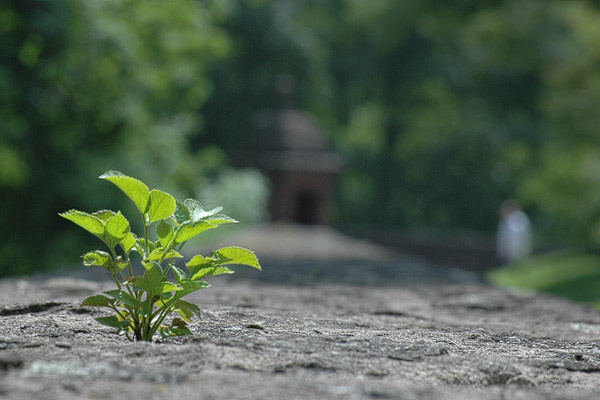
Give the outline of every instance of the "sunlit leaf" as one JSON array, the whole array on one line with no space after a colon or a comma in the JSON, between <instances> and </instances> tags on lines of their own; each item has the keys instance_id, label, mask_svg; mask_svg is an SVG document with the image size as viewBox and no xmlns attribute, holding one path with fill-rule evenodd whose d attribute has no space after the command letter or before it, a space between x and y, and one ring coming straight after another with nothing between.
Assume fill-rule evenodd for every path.
<instances>
[{"instance_id":1,"label":"sunlit leaf","mask_svg":"<svg viewBox=\"0 0 600 400\"><path fill-rule=\"evenodd\" d=\"M201 319L201 310L197 305L180 299L175 302L174 306L183 318L187 320L191 320L195 316Z\"/></svg>"},{"instance_id":2,"label":"sunlit leaf","mask_svg":"<svg viewBox=\"0 0 600 400\"><path fill-rule=\"evenodd\" d=\"M135 235L133 233L129 232L121 241L120 243L123 249L126 253L130 253L131 249L135 247L136 241Z\"/></svg>"},{"instance_id":3,"label":"sunlit leaf","mask_svg":"<svg viewBox=\"0 0 600 400\"><path fill-rule=\"evenodd\" d=\"M137 300L128 293L124 291L120 290L112 290L108 291L105 291L104 293L116 299L120 302L127 305L134 307L138 307L140 304L138 300Z\"/></svg>"},{"instance_id":4,"label":"sunlit leaf","mask_svg":"<svg viewBox=\"0 0 600 400\"><path fill-rule=\"evenodd\" d=\"M138 288L148 293L152 292L151 291L151 287L147 279L143 277L134 277L132 280L133 285Z\"/></svg>"},{"instance_id":5,"label":"sunlit leaf","mask_svg":"<svg viewBox=\"0 0 600 400\"><path fill-rule=\"evenodd\" d=\"M130 198L142 214L146 212L148 206L150 194L149 188L141 181L135 178L127 176L120 172L111 170L106 172L99 177L100 179L104 179L109 181L115 185L126 195Z\"/></svg>"},{"instance_id":6,"label":"sunlit leaf","mask_svg":"<svg viewBox=\"0 0 600 400\"><path fill-rule=\"evenodd\" d=\"M223 224L234 223L238 223L239 221L225 215L218 215L204 219L206 222L217 225Z\"/></svg>"},{"instance_id":7,"label":"sunlit leaf","mask_svg":"<svg viewBox=\"0 0 600 400\"><path fill-rule=\"evenodd\" d=\"M178 252L174 250L171 250L166 253L165 254L164 249L160 248L156 249L154 249L149 256L149 260L151 261L155 261L167 259L178 258L183 258L183 256Z\"/></svg>"},{"instance_id":8,"label":"sunlit leaf","mask_svg":"<svg viewBox=\"0 0 600 400\"><path fill-rule=\"evenodd\" d=\"M188 294L196 291L202 289L207 288L211 286L208 282L201 280L195 280L185 279L179 284L183 287L183 291L178 292L178 297L183 297Z\"/></svg>"},{"instance_id":9,"label":"sunlit leaf","mask_svg":"<svg viewBox=\"0 0 600 400\"><path fill-rule=\"evenodd\" d=\"M152 288L161 281L163 280L163 273L162 269L158 263L157 262L153 262L151 268L147 269L147 277L150 287Z\"/></svg>"},{"instance_id":10,"label":"sunlit leaf","mask_svg":"<svg viewBox=\"0 0 600 400\"><path fill-rule=\"evenodd\" d=\"M170 243L173 237L174 233L172 225L171 225L163 220L161 220L161 221L157 227L157 235L162 246L165 247Z\"/></svg>"},{"instance_id":11,"label":"sunlit leaf","mask_svg":"<svg viewBox=\"0 0 600 400\"><path fill-rule=\"evenodd\" d=\"M106 220L105 225L106 229L103 237L105 241L109 247L114 248L118 244L126 237L130 230L130 225L128 220L119 212Z\"/></svg>"},{"instance_id":12,"label":"sunlit leaf","mask_svg":"<svg viewBox=\"0 0 600 400\"><path fill-rule=\"evenodd\" d=\"M103 251L98 250L91 252L89 252L83 255L83 266L99 266L110 269L113 265L112 259L110 255Z\"/></svg>"},{"instance_id":13,"label":"sunlit leaf","mask_svg":"<svg viewBox=\"0 0 600 400\"><path fill-rule=\"evenodd\" d=\"M212 266L214 267L209 267L195 268L190 274L192 280L202 279L207 277L220 275L225 274L232 274L235 272L224 266Z\"/></svg>"},{"instance_id":14,"label":"sunlit leaf","mask_svg":"<svg viewBox=\"0 0 600 400\"><path fill-rule=\"evenodd\" d=\"M125 238L130 231L130 224L128 220L119 212L106 220L105 227L106 225L106 232L108 233L120 241Z\"/></svg>"},{"instance_id":15,"label":"sunlit leaf","mask_svg":"<svg viewBox=\"0 0 600 400\"><path fill-rule=\"evenodd\" d=\"M235 246L228 246L214 251L211 255L212 258L215 258L220 265L239 264L249 266L261 270L261 266L257 257L253 251L243 248Z\"/></svg>"},{"instance_id":16,"label":"sunlit leaf","mask_svg":"<svg viewBox=\"0 0 600 400\"><path fill-rule=\"evenodd\" d=\"M210 258L204 257L201 255L195 255L186 263L186 267L189 269L199 266L204 265L209 266L211 261L215 261Z\"/></svg>"},{"instance_id":17,"label":"sunlit leaf","mask_svg":"<svg viewBox=\"0 0 600 400\"><path fill-rule=\"evenodd\" d=\"M153 286L153 293L155 294L159 294L183 290L183 287L176 285L171 282L167 281L162 281Z\"/></svg>"},{"instance_id":18,"label":"sunlit leaf","mask_svg":"<svg viewBox=\"0 0 600 400\"><path fill-rule=\"evenodd\" d=\"M114 300L107 297L103 295L94 295L85 299L81 304L81 306L86 306L97 307L108 306L111 304L113 304Z\"/></svg>"},{"instance_id":19,"label":"sunlit leaf","mask_svg":"<svg viewBox=\"0 0 600 400\"><path fill-rule=\"evenodd\" d=\"M105 210L100 210L92 213L92 215L96 216L97 217L103 221L106 222L108 219L116 214L116 212L109 210L103 209Z\"/></svg>"},{"instance_id":20,"label":"sunlit leaf","mask_svg":"<svg viewBox=\"0 0 600 400\"><path fill-rule=\"evenodd\" d=\"M212 224L202 221L196 222L192 222L188 221L180 225L177 230L175 236L175 243L180 244L185 242L189 240L203 232L207 230L213 229L217 227L217 225Z\"/></svg>"},{"instance_id":21,"label":"sunlit leaf","mask_svg":"<svg viewBox=\"0 0 600 400\"><path fill-rule=\"evenodd\" d=\"M149 195L150 197L148 209L148 215L150 223L171 217L176 209L176 202L174 198L169 194L164 192L157 189L153 189Z\"/></svg>"},{"instance_id":22,"label":"sunlit leaf","mask_svg":"<svg viewBox=\"0 0 600 400\"><path fill-rule=\"evenodd\" d=\"M181 224L184 222L191 220L191 216L190 211L185 204L182 203L178 201L176 201L176 209L173 215L173 217L175 220L177 224Z\"/></svg>"},{"instance_id":23,"label":"sunlit leaf","mask_svg":"<svg viewBox=\"0 0 600 400\"><path fill-rule=\"evenodd\" d=\"M102 236L105 230L104 222L98 217L88 213L76 210L68 210L70 211L58 214L62 217L69 220L84 229L93 234L97 236Z\"/></svg>"}]
</instances>

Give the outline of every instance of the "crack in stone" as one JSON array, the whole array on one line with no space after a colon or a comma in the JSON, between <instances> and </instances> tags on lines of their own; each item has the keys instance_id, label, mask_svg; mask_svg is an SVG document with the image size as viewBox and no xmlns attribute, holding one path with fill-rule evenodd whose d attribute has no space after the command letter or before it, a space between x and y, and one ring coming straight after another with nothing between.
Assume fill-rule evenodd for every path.
<instances>
[{"instance_id":1,"label":"crack in stone","mask_svg":"<svg viewBox=\"0 0 600 400\"><path fill-rule=\"evenodd\" d=\"M57 308L63 307L69 303L62 302L48 301L49 302L26 304L27 305L21 304L0 307L0 316L10 316L27 314L32 313L37 313L46 311Z\"/></svg>"}]
</instances>

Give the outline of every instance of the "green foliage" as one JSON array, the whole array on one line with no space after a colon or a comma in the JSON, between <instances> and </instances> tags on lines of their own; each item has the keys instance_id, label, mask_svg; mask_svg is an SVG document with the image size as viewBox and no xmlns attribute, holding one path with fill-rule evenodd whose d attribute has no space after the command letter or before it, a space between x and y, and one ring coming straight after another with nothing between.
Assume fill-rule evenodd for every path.
<instances>
[{"instance_id":1,"label":"green foliage","mask_svg":"<svg viewBox=\"0 0 600 400\"><path fill-rule=\"evenodd\" d=\"M600 307L600 260L598 256L590 253L556 252L534 257L524 261L489 272L488 277L492 283L503 287L527 289L555 294L576 301L591 302Z\"/></svg>"},{"instance_id":2,"label":"green foliage","mask_svg":"<svg viewBox=\"0 0 600 400\"><path fill-rule=\"evenodd\" d=\"M102 240L110 252L98 250L83 255L83 266L99 266L105 268L116 283L118 289L107 291L100 295L90 296L82 302L82 306L111 308L115 315L96 318L97 322L117 329L117 333L125 335L130 339L151 341L157 332L164 337L192 334L187 325L195 316L200 317L200 310L197 306L181 299L186 295L210 286L204 279L208 277L234 273L227 265L245 265L261 270L259 260L251 250L233 246L225 247L212 252L210 256L195 255L185 265L185 270L175 265L175 260L182 257L179 252L186 242L206 230L215 228L222 224L238 222L229 217L218 213L221 207L206 212L198 201L189 198L182 203L177 201L169 194L156 189L151 190L141 181L116 171L109 171L99 176L117 186L137 207L143 222L143 235L138 236L130 231L130 222L119 212L104 210L93 213L72 210L59 214ZM132 253L138 253L145 272L138 276L134 275L131 257ZM150 240L150 226L156 226L157 241ZM170 322L165 324L166 317L178 312L179 317L172 318Z\"/></svg>"},{"instance_id":3,"label":"green foliage","mask_svg":"<svg viewBox=\"0 0 600 400\"><path fill-rule=\"evenodd\" d=\"M101 182L87 191L80 190L91 174L110 165L146 180L159 180L171 185L163 189L180 197L197 197L206 205L223 204L242 220L255 221L263 217L247 204L265 204L265 184L245 173L227 170L226 150L238 150L255 111L280 105L274 93L275 77L285 72L296 79L296 107L314 113L346 161L337 192L336 214L338 223L465 228L494 231L498 205L507 197L519 198L541 234L578 243L596 240L600 220L598 184L600 83L599 1L577 0L474 0L454 2L435 0L341 0L296 2L287 0L187 0L157 1L9 0L0 3L0 157L0 238L0 275L31 273L41 268L65 267L59 255L71 248L86 248L85 238L70 237L66 226L49 217L55 210L82 203L86 208L115 207L117 200L110 191L100 196ZM30 241L36 242L36 252L30 251Z\"/></svg>"},{"instance_id":4,"label":"green foliage","mask_svg":"<svg viewBox=\"0 0 600 400\"><path fill-rule=\"evenodd\" d=\"M57 0L10 0L0 2L0 168L0 219L4 222L0 228L0 275L27 274L44 269L69 267L58 254L77 248L83 248L92 241L69 235L67 225L48 216L70 204L81 204L96 210L101 200L108 207L116 207L118 196L109 192L99 196L102 183L93 183L90 191L79 190L91 175L112 165L147 180L158 180L169 183L165 190L192 197L199 183L208 173L201 152L191 153L188 141L190 135L200 129L201 121L197 112L211 92L206 70L210 62L228 53L228 35L215 25L223 13L221 1L201 1L175 0L166 2ZM209 168L221 168L226 161L220 160ZM36 251L29 250L31 241L36 242Z\"/></svg>"}]
</instances>

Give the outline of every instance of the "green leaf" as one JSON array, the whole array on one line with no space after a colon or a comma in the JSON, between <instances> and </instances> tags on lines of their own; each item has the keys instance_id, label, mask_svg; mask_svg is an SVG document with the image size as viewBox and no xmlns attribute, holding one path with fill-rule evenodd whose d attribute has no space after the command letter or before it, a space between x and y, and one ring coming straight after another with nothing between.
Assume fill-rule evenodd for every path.
<instances>
[{"instance_id":1,"label":"green leaf","mask_svg":"<svg viewBox=\"0 0 600 400\"><path fill-rule=\"evenodd\" d=\"M105 226L106 228L106 232L108 233L120 241L125 238L130 231L130 224L128 220L119 211L114 215L106 220Z\"/></svg>"},{"instance_id":2,"label":"green leaf","mask_svg":"<svg viewBox=\"0 0 600 400\"><path fill-rule=\"evenodd\" d=\"M106 222L108 219L116 214L117 213L111 210L100 210L93 213L91 214L97 217L103 221Z\"/></svg>"},{"instance_id":3,"label":"green leaf","mask_svg":"<svg viewBox=\"0 0 600 400\"><path fill-rule=\"evenodd\" d=\"M149 260L151 261L155 261L174 258L183 258L183 256L178 252L174 250L170 250L169 252L165 253L163 248L158 248L153 250L149 256Z\"/></svg>"},{"instance_id":4,"label":"green leaf","mask_svg":"<svg viewBox=\"0 0 600 400\"><path fill-rule=\"evenodd\" d=\"M160 294L167 293L175 291L179 291L183 290L183 287L176 285L171 282L167 280L157 283L153 288L153 294Z\"/></svg>"},{"instance_id":5,"label":"green leaf","mask_svg":"<svg viewBox=\"0 0 600 400\"><path fill-rule=\"evenodd\" d=\"M192 280L202 279L207 277L220 275L225 274L232 274L235 272L224 266L213 266L211 267L207 267L195 268L190 274Z\"/></svg>"},{"instance_id":6,"label":"green leaf","mask_svg":"<svg viewBox=\"0 0 600 400\"><path fill-rule=\"evenodd\" d=\"M176 201L176 209L173 215L175 222L179 225L187 221L191 221L191 217L190 210L184 204L178 201Z\"/></svg>"},{"instance_id":7,"label":"green leaf","mask_svg":"<svg viewBox=\"0 0 600 400\"><path fill-rule=\"evenodd\" d=\"M105 228L104 223L101 219L94 215L84 212L76 210L70 210L58 215L69 220L82 228L95 235L100 237L104 234Z\"/></svg>"},{"instance_id":8,"label":"green leaf","mask_svg":"<svg viewBox=\"0 0 600 400\"><path fill-rule=\"evenodd\" d=\"M201 319L201 310L197 305L180 299L175 302L174 306L176 310L181 316L185 320L189 321L195 316Z\"/></svg>"},{"instance_id":9,"label":"green leaf","mask_svg":"<svg viewBox=\"0 0 600 400\"><path fill-rule=\"evenodd\" d=\"M113 267L112 259L110 255L103 251L98 250L91 252L89 252L83 255L83 266L100 266L109 269Z\"/></svg>"},{"instance_id":10,"label":"green leaf","mask_svg":"<svg viewBox=\"0 0 600 400\"><path fill-rule=\"evenodd\" d=\"M206 258L201 255L195 255L186 263L186 267L190 270L194 267L201 266L201 265L210 266L211 261L215 261L214 260L210 258Z\"/></svg>"},{"instance_id":11,"label":"green leaf","mask_svg":"<svg viewBox=\"0 0 600 400\"><path fill-rule=\"evenodd\" d=\"M176 209L176 200L169 194L164 192L157 189L153 189L150 193L150 198L148 210L149 222L150 223L171 217Z\"/></svg>"},{"instance_id":12,"label":"green leaf","mask_svg":"<svg viewBox=\"0 0 600 400\"><path fill-rule=\"evenodd\" d=\"M116 299L122 303L133 307L139 307L140 304L138 300L137 300L128 293L124 291L120 290L111 290L109 291L105 291L104 293Z\"/></svg>"},{"instance_id":13,"label":"green leaf","mask_svg":"<svg viewBox=\"0 0 600 400\"><path fill-rule=\"evenodd\" d=\"M144 214L148 207L150 192L148 187L141 181L135 178L127 176L120 172L111 170L106 172L99 177L100 179L104 179L109 181L115 185L127 196L131 199L141 213Z\"/></svg>"},{"instance_id":14,"label":"green leaf","mask_svg":"<svg viewBox=\"0 0 600 400\"><path fill-rule=\"evenodd\" d=\"M96 307L109 306L109 305L114 303L114 300L107 297L103 295L94 295L85 299L81 304L81 306L89 306Z\"/></svg>"},{"instance_id":15,"label":"green leaf","mask_svg":"<svg viewBox=\"0 0 600 400\"><path fill-rule=\"evenodd\" d=\"M217 226L204 221L194 222L188 221L180 225L177 230L175 236L175 243L180 244L185 242L191 239L201 233L207 230L216 228Z\"/></svg>"},{"instance_id":16,"label":"green leaf","mask_svg":"<svg viewBox=\"0 0 600 400\"><path fill-rule=\"evenodd\" d=\"M147 269L147 273L146 273L149 284L151 288L152 288L161 281L163 280L163 271L159 264L157 262L153 262L151 268Z\"/></svg>"},{"instance_id":17,"label":"green leaf","mask_svg":"<svg viewBox=\"0 0 600 400\"><path fill-rule=\"evenodd\" d=\"M135 246L136 242L136 238L134 234L130 232L121 240L121 245L125 253L129 253Z\"/></svg>"},{"instance_id":18,"label":"green leaf","mask_svg":"<svg viewBox=\"0 0 600 400\"><path fill-rule=\"evenodd\" d=\"M239 221L225 215L217 215L212 217L204 219L206 222L217 225L231 223L238 223Z\"/></svg>"},{"instance_id":19,"label":"green leaf","mask_svg":"<svg viewBox=\"0 0 600 400\"><path fill-rule=\"evenodd\" d=\"M104 240L110 248L114 248L118 244L125 238L130 231L130 222L119 212L106 220L105 225L106 228L104 236L103 235Z\"/></svg>"},{"instance_id":20,"label":"green leaf","mask_svg":"<svg viewBox=\"0 0 600 400\"><path fill-rule=\"evenodd\" d=\"M174 235L173 226L168 223L164 220L162 220L157 227L157 235L162 246L167 247L170 243Z\"/></svg>"},{"instance_id":21,"label":"green leaf","mask_svg":"<svg viewBox=\"0 0 600 400\"><path fill-rule=\"evenodd\" d=\"M207 288L211 286L208 282L201 280L194 280L186 279L181 281L181 286L184 288L176 294L180 298L181 298L191 293L201 289Z\"/></svg>"},{"instance_id":22,"label":"green leaf","mask_svg":"<svg viewBox=\"0 0 600 400\"><path fill-rule=\"evenodd\" d=\"M158 330L162 338L176 336L191 335L192 333L187 326L183 320L175 318L170 326L160 326Z\"/></svg>"},{"instance_id":23,"label":"green leaf","mask_svg":"<svg viewBox=\"0 0 600 400\"><path fill-rule=\"evenodd\" d=\"M199 221L215 214L222 210L222 207L217 207L213 209L208 211L204 210L201 204L198 200L192 199L187 199L183 201L188 210L190 214L190 218L195 222Z\"/></svg>"},{"instance_id":24,"label":"green leaf","mask_svg":"<svg viewBox=\"0 0 600 400\"><path fill-rule=\"evenodd\" d=\"M147 254L145 253L146 243L145 239L143 238L136 238L136 248L143 258L147 257ZM148 255L154 250L155 246L153 242L149 240L147 244L149 253Z\"/></svg>"},{"instance_id":25,"label":"green leaf","mask_svg":"<svg viewBox=\"0 0 600 400\"><path fill-rule=\"evenodd\" d=\"M123 260L121 255L116 258L116 264L118 269L120 270L124 269L130 265L129 262Z\"/></svg>"},{"instance_id":26,"label":"green leaf","mask_svg":"<svg viewBox=\"0 0 600 400\"><path fill-rule=\"evenodd\" d=\"M104 317L98 317L94 319L101 324L111 327L118 328L120 328L121 324L121 321L115 316L108 316Z\"/></svg>"},{"instance_id":27,"label":"green leaf","mask_svg":"<svg viewBox=\"0 0 600 400\"><path fill-rule=\"evenodd\" d=\"M175 266L172 266L172 270L174 273L176 277L178 283L181 283L182 280L187 279L187 276L184 271L183 271L179 268Z\"/></svg>"},{"instance_id":28,"label":"green leaf","mask_svg":"<svg viewBox=\"0 0 600 400\"><path fill-rule=\"evenodd\" d=\"M133 285L147 293L151 293L152 289L149 283L148 279L147 279L143 277L134 277L132 281Z\"/></svg>"},{"instance_id":29,"label":"green leaf","mask_svg":"<svg viewBox=\"0 0 600 400\"><path fill-rule=\"evenodd\" d=\"M216 259L218 264L223 265L237 264L249 266L257 269L261 271L261 267L258 259L254 252L250 250L243 248L235 246L228 246L215 251L211 255L211 257Z\"/></svg>"}]
</instances>

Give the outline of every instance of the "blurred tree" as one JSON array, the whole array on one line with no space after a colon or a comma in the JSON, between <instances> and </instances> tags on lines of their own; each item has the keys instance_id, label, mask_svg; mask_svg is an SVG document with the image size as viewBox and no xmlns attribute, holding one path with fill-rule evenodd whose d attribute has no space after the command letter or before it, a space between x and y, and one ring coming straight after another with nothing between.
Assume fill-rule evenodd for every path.
<instances>
[{"instance_id":1,"label":"blurred tree","mask_svg":"<svg viewBox=\"0 0 600 400\"><path fill-rule=\"evenodd\" d=\"M210 73L211 81L215 89L201 111L204 118L204 128L194 139L195 146L199 147L214 144L230 149L238 147L240 136L247 133L254 113L261 109L277 107L280 105L276 92L277 77L282 74L290 74L295 78L297 90L295 100L304 105L308 96L314 93L308 90L310 63L309 57L310 51L301 47L289 32L289 25L292 11L296 8L296 2L284 1L249 0L233 0L221 27L229 33L231 50L226 57L215 61L211 66Z\"/></svg>"},{"instance_id":2,"label":"blurred tree","mask_svg":"<svg viewBox=\"0 0 600 400\"><path fill-rule=\"evenodd\" d=\"M98 184L94 178L109 168L121 169L150 183L155 182L193 194L205 166L200 156L188 152L187 136L199 128L197 111L212 90L205 69L210 60L224 55L229 47L227 35L216 26L215 20L224 13L221 2L209 0L139 1L20 0L3 2L0 6L1 57L0 84L3 94L0 105L0 168L0 194L2 199L0 237L1 274L25 273L41 268L64 266L63 251L77 241L55 214L71 207L96 209L100 207L120 207L110 190Z\"/></svg>"}]
</instances>

